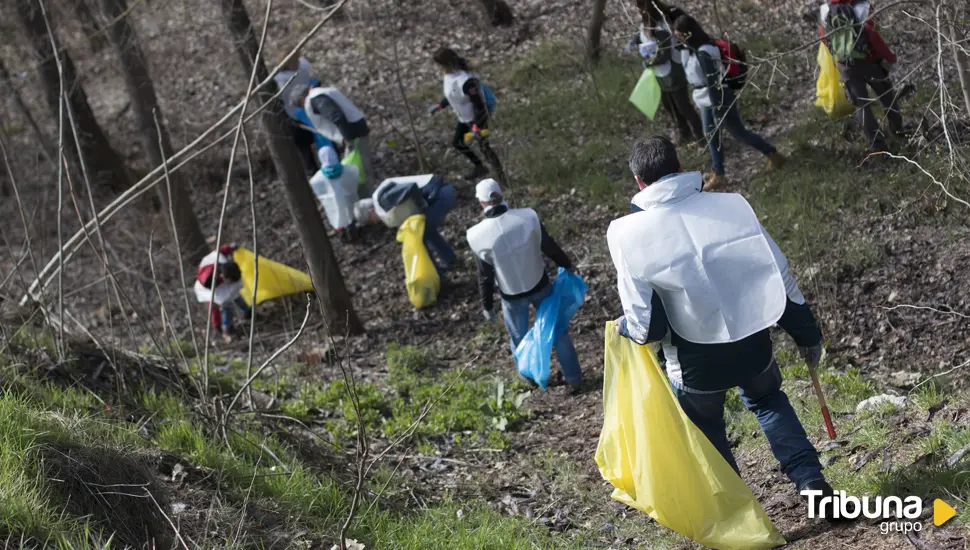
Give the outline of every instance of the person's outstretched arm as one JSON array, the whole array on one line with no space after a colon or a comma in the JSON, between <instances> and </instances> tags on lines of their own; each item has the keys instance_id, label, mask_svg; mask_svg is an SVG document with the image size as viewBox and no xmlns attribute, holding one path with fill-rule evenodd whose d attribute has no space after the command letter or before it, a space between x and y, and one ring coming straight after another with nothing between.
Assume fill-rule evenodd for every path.
<instances>
[{"instance_id":1,"label":"person's outstretched arm","mask_svg":"<svg viewBox=\"0 0 970 550\"><path fill-rule=\"evenodd\" d=\"M494 310L495 271L493 266L480 258L476 255L475 257L477 266L479 291L482 299L484 312L487 318Z\"/></svg>"},{"instance_id":2,"label":"person's outstretched arm","mask_svg":"<svg viewBox=\"0 0 970 550\"><path fill-rule=\"evenodd\" d=\"M553 238L546 230L544 226L540 222L541 240L541 249L544 254L555 262L559 266L571 271L573 267L572 262L567 255Z\"/></svg>"}]
</instances>

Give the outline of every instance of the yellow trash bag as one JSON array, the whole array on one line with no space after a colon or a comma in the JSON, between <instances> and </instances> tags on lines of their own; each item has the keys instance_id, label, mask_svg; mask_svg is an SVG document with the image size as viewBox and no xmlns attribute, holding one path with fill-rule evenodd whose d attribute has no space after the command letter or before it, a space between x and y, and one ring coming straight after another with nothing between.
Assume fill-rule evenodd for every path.
<instances>
[{"instance_id":1,"label":"yellow trash bag","mask_svg":"<svg viewBox=\"0 0 970 550\"><path fill-rule=\"evenodd\" d=\"M433 305L436 301L440 288L440 277L423 242L423 237L425 229L425 215L417 214L407 218L397 231L397 241L402 243L402 256L404 264L406 277L406 286L410 302L418 309Z\"/></svg>"},{"instance_id":2,"label":"yellow trash bag","mask_svg":"<svg viewBox=\"0 0 970 550\"><path fill-rule=\"evenodd\" d=\"M237 248L233 254L233 258L240 268L243 284L241 295L248 305L252 306L254 282L258 285L255 298L257 304L283 296L305 292L310 292L314 290L310 277L303 272L263 257L258 257L258 281L256 281L256 258L252 251L244 248Z\"/></svg>"},{"instance_id":3,"label":"yellow trash bag","mask_svg":"<svg viewBox=\"0 0 970 550\"><path fill-rule=\"evenodd\" d=\"M816 89L816 106L822 107L828 116L834 120L840 120L853 114L855 109L848 97L832 55L824 43L820 43L817 57L817 61L820 68Z\"/></svg>"},{"instance_id":4,"label":"yellow trash bag","mask_svg":"<svg viewBox=\"0 0 970 550\"><path fill-rule=\"evenodd\" d=\"M698 428L692 423L681 409L651 347L638 345L616 334L615 322L606 325L604 380L604 422L595 456L601 475L615 487L612 498L646 513L661 524L704 546L720 550L741 549L752 550L773 548L787 543L777 531L751 491Z\"/></svg>"}]
</instances>

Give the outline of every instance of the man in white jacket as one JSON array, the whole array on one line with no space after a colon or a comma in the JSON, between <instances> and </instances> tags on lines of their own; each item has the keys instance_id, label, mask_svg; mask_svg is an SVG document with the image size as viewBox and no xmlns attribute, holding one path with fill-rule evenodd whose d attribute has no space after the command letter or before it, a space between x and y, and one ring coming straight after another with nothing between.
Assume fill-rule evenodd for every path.
<instances>
[{"instance_id":1,"label":"man in white jacket","mask_svg":"<svg viewBox=\"0 0 970 550\"><path fill-rule=\"evenodd\" d=\"M823 477L818 455L781 386L781 371L774 359L769 328L777 323L795 340L805 361L817 364L822 354L821 334L810 309L788 268L787 259L759 222L746 199L734 193L701 193L703 181L699 172L683 173L673 144L664 137L652 137L636 143L629 164L641 191L632 199L634 213L612 221L606 236L618 277L618 288L624 315L616 321L619 333L637 343L662 342L670 383L684 411L736 471L740 472L728 442L724 417L725 395L730 388L740 387L742 403L755 414L782 469L799 490L821 490L827 495L834 493Z\"/></svg>"}]
</instances>

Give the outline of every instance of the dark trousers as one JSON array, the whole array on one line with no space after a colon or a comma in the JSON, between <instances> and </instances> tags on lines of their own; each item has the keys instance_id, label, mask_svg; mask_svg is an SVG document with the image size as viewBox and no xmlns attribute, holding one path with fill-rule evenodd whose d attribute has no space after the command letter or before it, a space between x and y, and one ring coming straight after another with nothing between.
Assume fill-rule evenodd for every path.
<instances>
[{"instance_id":1,"label":"dark trousers","mask_svg":"<svg viewBox=\"0 0 970 550\"><path fill-rule=\"evenodd\" d=\"M850 66L839 66L841 79L844 83L850 99L857 108L857 115L867 137L868 145L872 151L886 151L885 137L870 107L873 100L869 95L869 87L874 92L886 113L890 131L895 134L902 131L902 119L896 104L896 93L892 82L887 71L880 65L874 64L858 64Z\"/></svg>"},{"instance_id":2,"label":"dark trousers","mask_svg":"<svg viewBox=\"0 0 970 550\"><path fill-rule=\"evenodd\" d=\"M690 97L688 88L686 86L678 90L662 92L661 104L675 122L678 141L683 142L699 141L705 139L700 118L693 105Z\"/></svg>"},{"instance_id":3,"label":"dark trousers","mask_svg":"<svg viewBox=\"0 0 970 550\"><path fill-rule=\"evenodd\" d=\"M464 135L472 130L472 125L467 123L458 122L456 126L455 132L452 143L453 147L466 157L471 162L478 167L482 162L464 141ZM484 158L492 167L497 174L503 174L502 165L496 153L490 148L486 137L478 141L479 148ZM487 129L487 121L478 124L479 129Z\"/></svg>"}]
</instances>

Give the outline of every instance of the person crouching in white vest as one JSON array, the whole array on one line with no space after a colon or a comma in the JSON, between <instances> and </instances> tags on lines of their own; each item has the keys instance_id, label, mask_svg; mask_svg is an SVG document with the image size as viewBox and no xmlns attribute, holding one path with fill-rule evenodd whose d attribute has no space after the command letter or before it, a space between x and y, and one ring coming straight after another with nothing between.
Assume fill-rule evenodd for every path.
<instances>
[{"instance_id":1,"label":"person crouching in white vest","mask_svg":"<svg viewBox=\"0 0 970 550\"><path fill-rule=\"evenodd\" d=\"M512 353L529 330L530 306L538 310L542 301L552 293L553 288L545 269L543 253L564 269L573 271L573 265L569 258L546 231L534 210L528 208L510 209L497 182L491 178L477 183L476 196L484 210L485 219L469 229L466 236L477 263L480 292L483 302L485 319L490 322L494 321L494 294L496 283L501 297L503 318L510 338ZM581 390L582 373L575 348L567 329L554 344L559 361L562 376L575 394Z\"/></svg>"},{"instance_id":2,"label":"person crouching in white vest","mask_svg":"<svg viewBox=\"0 0 970 550\"><path fill-rule=\"evenodd\" d=\"M365 195L371 193L374 187L375 176L371 146L369 142L369 128L365 116L360 109L336 88L313 86L305 90L300 96L300 102L313 125L315 130L331 141L345 156L349 149L355 148L359 150L365 174L365 181L362 191Z\"/></svg>"},{"instance_id":3,"label":"person crouching in white vest","mask_svg":"<svg viewBox=\"0 0 970 550\"><path fill-rule=\"evenodd\" d=\"M786 257L764 229L746 200L738 194L701 192L703 182L700 172L683 172L673 144L664 137L651 137L635 144L629 166L641 191L631 201L640 210L611 222L606 236L617 273L618 289L624 315L617 320L618 333L639 344L662 342L670 383L685 413L713 444L735 470L740 472L728 441L724 416L725 397L729 389L739 386L742 403L755 414L782 469L799 490L822 490L829 496L833 490L824 479L818 455L781 386L782 375L774 358L769 328L777 323L793 338L805 360L816 365L822 356L821 332L789 268Z\"/></svg>"},{"instance_id":4,"label":"person crouching in white vest","mask_svg":"<svg viewBox=\"0 0 970 550\"><path fill-rule=\"evenodd\" d=\"M439 274L443 278L448 271L460 264L458 257L449 243L441 233L440 229L447 215L457 205L457 190L440 176L433 174L396 177L384 180L373 193L372 197L358 201L354 207L354 216L358 225L363 226L381 223L389 227L398 228L409 216L422 213L425 217L425 224L423 241Z\"/></svg>"},{"instance_id":5,"label":"person crouching in white vest","mask_svg":"<svg viewBox=\"0 0 970 550\"><path fill-rule=\"evenodd\" d=\"M198 302L208 305L211 301L211 324L214 330L220 330L224 343L230 344L233 327L233 308L238 307L247 318L251 317L252 311L240 294L243 287L240 269L233 259L236 246L231 244L223 246L203 257L197 270L194 291Z\"/></svg>"},{"instance_id":6,"label":"person crouching in white vest","mask_svg":"<svg viewBox=\"0 0 970 550\"><path fill-rule=\"evenodd\" d=\"M358 182L359 172L357 167L352 165L345 166L341 163L338 155L332 146L327 146L320 149L319 154L321 169L316 172L310 180L310 186L323 208L329 224L340 234L342 239L349 241L356 237L356 227L353 210L358 198Z\"/></svg>"}]
</instances>

